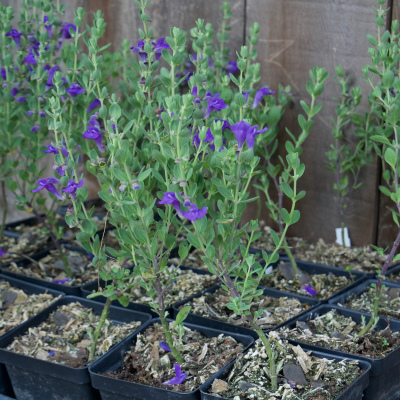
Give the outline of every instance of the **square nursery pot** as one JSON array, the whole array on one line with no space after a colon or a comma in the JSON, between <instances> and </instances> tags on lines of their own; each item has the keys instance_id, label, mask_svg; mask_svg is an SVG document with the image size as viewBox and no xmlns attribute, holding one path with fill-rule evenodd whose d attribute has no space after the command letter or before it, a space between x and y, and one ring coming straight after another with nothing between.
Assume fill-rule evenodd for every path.
<instances>
[{"instance_id":1,"label":"square nursery pot","mask_svg":"<svg viewBox=\"0 0 400 400\"><path fill-rule=\"evenodd\" d=\"M62 298L16 329L12 334L0 339L0 359L6 366L16 398L20 400L99 400L100 396L97 391L92 388L88 367L76 368L58 364L5 350L8 345L17 337L28 331L30 327L35 326L46 320L57 307L74 302L78 302L85 306L94 310L96 314L101 314L103 306L99 303L72 296ZM135 321L146 323L152 319L150 315L143 313L111 307L108 318L119 323Z\"/></svg>"},{"instance_id":2,"label":"square nursery pot","mask_svg":"<svg viewBox=\"0 0 400 400\"><path fill-rule=\"evenodd\" d=\"M38 221L39 220L35 217L31 217L27 218L8 223L5 225L4 234L6 236L15 238L19 238L22 234L13 230L17 227L22 224L29 226L33 226L37 225Z\"/></svg>"},{"instance_id":3,"label":"square nursery pot","mask_svg":"<svg viewBox=\"0 0 400 400\"><path fill-rule=\"evenodd\" d=\"M398 284L400 284L400 277L399 280L397 282L388 280L385 278L391 275L391 274L400 273L400 264L396 264L395 266L389 267L386 273L383 284L387 285L387 283ZM375 274L373 278L377 279L379 278L379 274Z\"/></svg>"},{"instance_id":4,"label":"square nursery pot","mask_svg":"<svg viewBox=\"0 0 400 400\"><path fill-rule=\"evenodd\" d=\"M357 286L350 289L346 292L339 296L333 298L333 299L329 300L329 304L336 305L343 308L355 311L357 311L345 306L351 296L357 296L368 290L372 284L375 284L379 281L376 279L369 279L365 281ZM391 288L400 289L400 285L393 282L387 281L383 281L383 283L387 288ZM381 316L387 319L396 321L400 321L400 318L395 318L383 315Z\"/></svg>"},{"instance_id":5,"label":"square nursery pot","mask_svg":"<svg viewBox=\"0 0 400 400\"><path fill-rule=\"evenodd\" d=\"M321 351L331 355L355 359L367 362L371 364L371 368L369 378L369 385L367 390L364 394L363 400L400 400L400 347L394 350L383 358L376 359L348 353L342 351L325 348L285 338L292 344L300 344L303 349L308 349L314 351ZM336 310L341 315L352 318L357 324L361 323L362 316L366 317L367 321L371 314L346 309L333 305L324 304L318 307L313 311L298 318L294 321L284 326L287 328L292 329L296 327L296 321L302 321L306 322L332 310ZM388 321L384 318L380 317L376 327L380 330L385 329L388 325ZM390 320L390 330L395 331L400 331L400 321L394 320Z\"/></svg>"},{"instance_id":6,"label":"square nursery pot","mask_svg":"<svg viewBox=\"0 0 400 400\"><path fill-rule=\"evenodd\" d=\"M98 280L86 283L81 288L81 294L83 298L87 298L88 295L93 293L97 291L99 284L101 288L105 288L106 283L103 279ZM154 318L158 318L158 315L152 311L151 307L148 305L133 302L129 302L127 309L134 310L151 314ZM198 274L203 275L210 275L210 273L206 271L182 266L180 269L183 270L190 270ZM103 303L105 303L106 300L104 296L99 296L92 299L91 300ZM174 314L173 313L173 303L166 310L170 315ZM118 300L114 300L111 305L118 307L122 307ZM206 289L203 290L203 291L195 293L195 295L201 295ZM180 302L175 304L180 304Z\"/></svg>"},{"instance_id":7,"label":"square nursery pot","mask_svg":"<svg viewBox=\"0 0 400 400\"><path fill-rule=\"evenodd\" d=\"M49 289L48 289L22 281L0 274L0 280L4 280L9 282L13 286L19 289L21 289L27 294L36 294L47 293L51 294L55 297L57 297L64 294L64 293ZM9 379L7 371L4 364L0 363L0 394L6 395L10 396L13 395L12 387ZM21 326L29 322L29 319L18 326L12 329L0 337L2 339L3 339L10 335L13 335L13 332Z\"/></svg>"},{"instance_id":8,"label":"square nursery pot","mask_svg":"<svg viewBox=\"0 0 400 400\"><path fill-rule=\"evenodd\" d=\"M129 382L106 376L102 374L116 370L122 365L125 353L136 343L137 333L143 331L149 326L160 323L160 319L154 319L142 327L135 333L128 337L100 359L95 361L89 368L93 387L100 391L102 400L180 400L198 400L200 397L200 389L212 381L216 375L215 374L203 384L196 389L190 392L176 392L165 389L145 385L133 382ZM222 333L232 337L245 346L244 352L254 343L254 338L250 336L228 332L192 324L184 322L184 325L191 329L198 331L207 337L216 337Z\"/></svg>"},{"instance_id":9,"label":"square nursery pot","mask_svg":"<svg viewBox=\"0 0 400 400\"><path fill-rule=\"evenodd\" d=\"M211 328L216 329L221 329L227 332L238 333L251 336L257 340L258 336L253 330L235 325L229 323L206 317L190 313L185 320L186 322ZM282 326L317 307L320 303L318 300L304 296L290 293L286 293L275 289L264 288L264 295L276 298L283 297L290 297L299 299L303 303L309 304L311 308L303 312L283 323L276 326L274 330ZM212 293L218 290L221 286L218 284L202 291L173 305L173 318L176 318L179 311L179 307L194 299L199 297L206 293Z\"/></svg>"},{"instance_id":10,"label":"square nursery pot","mask_svg":"<svg viewBox=\"0 0 400 400\"><path fill-rule=\"evenodd\" d=\"M369 373L371 366L367 361L359 361L359 366L363 372L351 385L340 394L335 400L363 400L363 391L368 387L369 381ZM208 392L212 384L215 379L223 379L227 378L233 366L234 362L231 362L218 372L212 381L208 381L208 383L201 388L201 400L231 400L218 395L213 394ZM322 352L313 350L311 355L321 358L325 358L339 362L343 360L348 360L351 358L329 354Z\"/></svg>"},{"instance_id":11,"label":"square nursery pot","mask_svg":"<svg viewBox=\"0 0 400 400\"><path fill-rule=\"evenodd\" d=\"M343 294L351 288L356 286L368 278L364 272L356 271L350 273L343 270L337 267L328 266L316 263L309 262L298 260L296 260L298 267L302 270L306 272L310 275L327 274L331 273L336 276L344 276L350 279L353 279L351 283L347 286L338 291L332 295L324 299L317 299L323 304L328 303L332 299L337 296ZM289 262L289 259L285 257L280 257L279 261ZM278 289L272 288L276 290Z\"/></svg>"},{"instance_id":12,"label":"square nursery pot","mask_svg":"<svg viewBox=\"0 0 400 400\"><path fill-rule=\"evenodd\" d=\"M62 292L68 295L73 296L81 297L81 288L85 285L73 286L69 286L26 276L12 272L5 271L5 268L10 265L10 262L0 267L0 272L5 275L21 280L54 290ZM29 257L35 260L39 260L49 254L50 250L55 250L55 246L46 250L36 253ZM65 248L71 250L79 252L83 254L87 254L86 250L80 247L74 246L67 244L63 244ZM23 258L18 260L14 261L17 265L22 266L26 266L32 262L27 259ZM97 281L92 281L97 283Z\"/></svg>"}]
</instances>

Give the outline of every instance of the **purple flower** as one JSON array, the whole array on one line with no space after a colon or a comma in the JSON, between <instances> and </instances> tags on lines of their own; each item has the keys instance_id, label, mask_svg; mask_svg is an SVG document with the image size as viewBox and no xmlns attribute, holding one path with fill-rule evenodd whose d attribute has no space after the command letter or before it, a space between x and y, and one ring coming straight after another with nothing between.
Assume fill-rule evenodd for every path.
<instances>
[{"instance_id":1,"label":"purple flower","mask_svg":"<svg viewBox=\"0 0 400 400\"><path fill-rule=\"evenodd\" d=\"M195 204L191 204L190 209L187 211L183 211L182 213L185 218L191 221L195 221L196 219L200 219L204 218L204 217L207 212L207 208L205 205L202 209L198 209L196 205Z\"/></svg>"},{"instance_id":2,"label":"purple flower","mask_svg":"<svg viewBox=\"0 0 400 400\"><path fill-rule=\"evenodd\" d=\"M147 61L147 54L148 53L144 52L144 41L140 40L139 39L137 46L132 46L130 49L134 52L139 54L141 58L143 63L146 63Z\"/></svg>"},{"instance_id":3,"label":"purple flower","mask_svg":"<svg viewBox=\"0 0 400 400\"><path fill-rule=\"evenodd\" d=\"M19 93L19 89L15 87L11 89L10 92L11 96L14 97Z\"/></svg>"},{"instance_id":4,"label":"purple flower","mask_svg":"<svg viewBox=\"0 0 400 400\"><path fill-rule=\"evenodd\" d=\"M182 218L183 216L179 201L176 197L176 194L173 192L165 192L162 200L156 203L159 204L172 205L176 211L179 217Z\"/></svg>"},{"instance_id":5,"label":"purple flower","mask_svg":"<svg viewBox=\"0 0 400 400\"><path fill-rule=\"evenodd\" d=\"M46 148L46 150L42 150L43 152L48 153L59 154L59 150L53 146L51 145L47 145Z\"/></svg>"},{"instance_id":6,"label":"purple flower","mask_svg":"<svg viewBox=\"0 0 400 400\"><path fill-rule=\"evenodd\" d=\"M309 284L305 286L301 286L301 290L302 289L306 291L313 297L315 297L317 295L318 291L311 288L313 287L309 286L311 285Z\"/></svg>"},{"instance_id":7,"label":"purple flower","mask_svg":"<svg viewBox=\"0 0 400 400\"><path fill-rule=\"evenodd\" d=\"M62 23L63 27L61 31L61 41L65 39L70 39L71 37L70 32L70 28L72 27L76 34L77 30L76 25L75 25L71 23Z\"/></svg>"},{"instance_id":8,"label":"purple flower","mask_svg":"<svg viewBox=\"0 0 400 400\"><path fill-rule=\"evenodd\" d=\"M39 112L39 117L43 118L47 116L46 115L44 111L43 110Z\"/></svg>"},{"instance_id":9,"label":"purple flower","mask_svg":"<svg viewBox=\"0 0 400 400\"><path fill-rule=\"evenodd\" d=\"M271 90L267 87L262 87L264 88L260 88L256 93L253 104L252 109L256 108L258 104L262 99L265 95L270 95L275 93L275 91L269 91Z\"/></svg>"},{"instance_id":10,"label":"purple flower","mask_svg":"<svg viewBox=\"0 0 400 400\"><path fill-rule=\"evenodd\" d=\"M172 351L171 349L166 342L162 341L160 343L159 341L160 348L164 350L165 351L171 352Z\"/></svg>"},{"instance_id":11,"label":"purple flower","mask_svg":"<svg viewBox=\"0 0 400 400\"><path fill-rule=\"evenodd\" d=\"M173 378L165 382L163 382L163 384L173 386L171 385L182 384L185 380L186 378L188 373L187 372L183 373L179 364L174 364L175 374L176 376Z\"/></svg>"},{"instance_id":12,"label":"purple flower","mask_svg":"<svg viewBox=\"0 0 400 400\"><path fill-rule=\"evenodd\" d=\"M63 284L69 281L71 281L71 278L67 277L67 278L59 280L53 280L53 283L59 284ZM54 355L54 351L53 354L51 355Z\"/></svg>"},{"instance_id":13,"label":"purple flower","mask_svg":"<svg viewBox=\"0 0 400 400\"><path fill-rule=\"evenodd\" d=\"M100 130L99 129L99 123L94 119L90 118L89 121L89 126L88 126L86 131L84 132L82 137L85 139L93 139L95 142L100 152L101 152L105 151L105 147L102 143L102 134Z\"/></svg>"},{"instance_id":14,"label":"purple flower","mask_svg":"<svg viewBox=\"0 0 400 400\"><path fill-rule=\"evenodd\" d=\"M73 180L69 180L67 185L62 191L69 193L74 201L76 198L76 193L77 189L83 186L84 181L82 180L79 181L79 183L74 182Z\"/></svg>"},{"instance_id":15,"label":"purple flower","mask_svg":"<svg viewBox=\"0 0 400 400\"><path fill-rule=\"evenodd\" d=\"M94 109L100 106L101 106L101 101L97 98L93 100L87 108L87 114L88 114Z\"/></svg>"},{"instance_id":16,"label":"purple flower","mask_svg":"<svg viewBox=\"0 0 400 400\"><path fill-rule=\"evenodd\" d=\"M206 133L206 138L202 141L207 142L211 142L214 140L214 136L212 134L210 129L208 129ZM197 132L193 137L193 144L195 144L197 148L198 147L200 146L200 142L199 131L197 131Z\"/></svg>"},{"instance_id":17,"label":"purple flower","mask_svg":"<svg viewBox=\"0 0 400 400\"><path fill-rule=\"evenodd\" d=\"M58 192L57 188L53 185L58 184L59 184L59 180L53 177L42 179L41 179L35 182L39 185L38 188L30 191L34 193L44 189L51 193L56 197L61 200L63 199L62 195Z\"/></svg>"},{"instance_id":18,"label":"purple flower","mask_svg":"<svg viewBox=\"0 0 400 400\"><path fill-rule=\"evenodd\" d=\"M140 184L136 183L135 182L132 186L132 189L135 190L139 190L141 188Z\"/></svg>"},{"instance_id":19,"label":"purple flower","mask_svg":"<svg viewBox=\"0 0 400 400\"><path fill-rule=\"evenodd\" d=\"M5 34L7 35L4 36L11 36L14 41L15 42L18 49L20 49L20 38L22 35L22 33L19 33L17 29L11 29L11 31Z\"/></svg>"},{"instance_id":20,"label":"purple flower","mask_svg":"<svg viewBox=\"0 0 400 400\"><path fill-rule=\"evenodd\" d=\"M2 80L6 80L7 77L6 70L5 68L1 68L0 71L1 77L4 79Z\"/></svg>"},{"instance_id":21,"label":"purple flower","mask_svg":"<svg viewBox=\"0 0 400 400\"><path fill-rule=\"evenodd\" d=\"M0 248L0 257L4 256L8 254L10 253L7 251L5 251Z\"/></svg>"},{"instance_id":22,"label":"purple flower","mask_svg":"<svg viewBox=\"0 0 400 400\"><path fill-rule=\"evenodd\" d=\"M27 55L24 59L27 64L37 64L37 62L34 54L32 50L30 50Z\"/></svg>"},{"instance_id":23,"label":"purple flower","mask_svg":"<svg viewBox=\"0 0 400 400\"><path fill-rule=\"evenodd\" d=\"M264 128L263 130L257 131L258 124L252 127L248 122L243 121L239 121L229 128L234 132L238 145L239 150L241 149L245 141L247 140L247 145L249 149L254 149L255 136L266 131L269 128Z\"/></svg>"},{"instance_id":24,"label":"purple flower","mask_svg":"<svg viewBox=\"0 0 400 400\"><path fill-rule=\"evenodd\" d=\"M237 62L235 61L229 61L227 65L224 67L228 74L234 74L237 70L238 72Z\"/></svg>"},{"instance_id":25,"label":"purple flower","mask_svg":"<svg viewBox=\"0 0 400 400\"><path fill-rule=\"evenodd\" d=\"M29 109L26 113L26 116L32 116L34 113L34 111L30 110Z\"/></svg>"},{"instance_id":26,"label":"purple flower","mask_svg":"<svg viewBox=\"0 0 400 400\"><path fill-rule=\"evenodd\" d=\"M165 38L163 37L158 39L157 43L153 42L151 43L153 46L153 50L155 54L155 59L158 60L159 60L160 57L162 52L162 49L170 49L170 48L169 44L165 42Z\"/></svg>"},{"instance_id":27,"label":"purple flower","mask_svg":"<svg viewBox=\"0 0 400 400\"><path fill-rule=\"evenodd\" d=\"M17 102L21 102L19 103L23 102L27 103L26 97L24 96L20 96L14 100Z\"/></svg>"},{"instance_id":28,"label":"purple flower","mask_svg":"<svg viewBox=\"0 0 400 400\"><path fill-rule=\"evenodd\" d=\"M208 91L205 97L205 99L207 102L207 109L206 113L204 117L206 118L210 116L210 115L213 110L217 110L218 111L226 108L227 104L219 97L219 92L214 95L213 95Z\"/></svg>"},{"instance_id":29,"label":"purple flower","mask_svg":"<svg viewBox=\"0 0 400 400\"><path fill-rule=\"evenodd\" d=\"M43 21L45 25L44 25L48 35L48 38L52 38L52 31L51 33L52 28L52 24L46 24L48 21L48 16L44 16L44 17Z\"/></svg>"},{"instance_id":30,"label":"purple flower","mask_svg":"<svg viewBox=\"0 0 400 400\"><path fill-rule=\"evenodd\" d=\"M94 258L94 255L91 253L87 251L88 252L86 252L90 259L91 262Z\"/></svg>"},{"instance_id":31,"label":"purple flower","mask_svg":"<svg viewBox=\"0 0 400 400\"><path fill-rule=\"evenodd\" d=\"M245 92L242 92L242 93L244 96L247 104L249 96L249 95L251 92L251 90L249 90Z\"/></svg>"},{"instance_id":32,"label":"purple flower","mask_svg":"<svg viewBox=\"0 0 400 400\"><path fill-rule=\"evenodd\" d=\"M37 125L35 125L31 128L31 132L38 132L39 130L39 126Z\"/></svg>"},{"instance_id":33,"label":"purple flower","mask_svg":"<svg viewBox=\"0 0 400 400\"><path fill-rule=\"evenodd\" d=\"M191 221L195 221L196 219L200 219L204 217L207 211L207 207L203 207L201 210L197 208L196 204L191 204L189 211L182 211L180 203L176 196L175 192L165 192L162 200L156 203L159 204L169 204L173 206L177 213L180 218L185 218Z\"/></svg>"},{"instance_id":34,"label":"purple flower","mask_svg":"<svg viewBox=\"0 0 400 400\"><path fill-rule=\"evenodd\" d=\"M70 87L71 88L66 89L66 92L69 93L71 97L75 97L80 94L84 93L84 89L78 84L74 83L72 83Z\"/></svg>"}]
</instances>

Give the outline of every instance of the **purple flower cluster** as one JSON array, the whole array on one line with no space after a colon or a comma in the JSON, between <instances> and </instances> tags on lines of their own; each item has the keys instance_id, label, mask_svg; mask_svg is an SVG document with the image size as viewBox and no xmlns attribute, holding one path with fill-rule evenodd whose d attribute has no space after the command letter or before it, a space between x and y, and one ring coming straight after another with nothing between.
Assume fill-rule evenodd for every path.
<instances>
[{"instance_id":1,"label":"purple flower cluster","mask_svg":"<svg viewBox=\"0 0 400 400\"><path fill-rule=\"evenodd\" d=\"M48 38L52 38L52 34L51 29L52 31L52 24L47 24L48 20L48 16L44 16L43 23L48 35Z\"/></svg>"},{"instance_id":2,"label":"purple flower cluster","mask_svg":"<svg viewBox=\"0 0 400 400\"><path fill-rule=\"evenodd\" d=\"M268 87L262 87L264 88L260 88L256 93L252 107L253 109L256 108L259 103L265 95L268 95L275 94L275 91L271 91Z\"/></svg>"},{"instance_id":3,"label":"purple flower cluster","mask_svg":"<svg viewBox=\"0 0 400 400\"><path fill-rule=\"evenodd\" d=\"M77 189L83 186L83 180L81 180L77 183L72 180L69 180L67 186L63 189L61 190L63 191L70 194L73 200L76 200L76 193Z\"/></svg>"},{"instance_id":4,"label":"purple flower cluster","mask_svg":"<svg viewBox=\"0 0 400 400\"><path fill-rule=\"evenodd\" d=\"M185 218L191 221L196 221L194 220L203 218L207 212L207 207L205 206L201 209L198 208L196 204L193 204L189 201L185 201L184 207L190 207L189 211L183 211L181 207L180 203L176 196L175 192L165 192L162 200L156 203L161 204L172 205L180 218Z\"/></svg>"},{"instance_id":5,"label":"purple flower cluster","mask_svg":"<svg viewBox=\"0 0 400 400\"><path fill-rule=\"evenodd\" d=\"M165 42L165 38L164 37L157 39L157 42L152 42L150 43L154 46L152 50L155 55L155 60L159 60L163 49L170 49L170 48L169 44ZM137 46L132 46L131 49L133 52L138 53L141 58L143 63L147 63L147 54L144 50L144 47L145 43L143 40L139 40L137 44Z\"/></svg>"},{"instance_id":6,"label":"purple flower cluster","mask_svg":"<svg viewBox=\"0 0 400 400\"><path fill-rule=\"evenodd\" d=\"M66 91L70 96L74 98L78 96L80 94L84 93L84 89L78 84L76 83L72 83L71 85Z\"/></svg>"},{"instance_id":7,"label":"purple flower cluster","mask_svg":"<svg viewBox=\"0 0 400 400\"><path fill-rule=\"evenodd\" d=\"M55 186L55 184L59 184L60 183L58 179L53 177L42 179L41 179L35 182L39 185L38 188L32 190L30 191L34 193L40 191L44 189L51 193L57 198L61 200L63 199L62 195L60 194Z\"/></svg>"},{"instance_id":8,"label":"purple flower cluster","mask_svg":"<svg viewBox=\"0 0 400 400\"><path fill-rule=\"evenodd\" d=\"M219 93L217 93L213 95L208 91L204 99L207 101L207 109L206 113L204 117L207 118L210 116L211 112L215 110L219 111L226 108L228 105L224 102Z\"/></svg>"},{"instance_id":9,"label":"purple flower cluster","mask_svg":"<svg viewBox=\"0 0 400 400\"><path fill-rule=\"evenodd\" d=\"M247 122L243 121L239 121L229 128L234 132L236 139L238 143L238 149L240 150L243 146L243 145L246 140L248 149L254 149L255 140L255 136L264 132L268 130L268 127L261 130L257 130L258 125L252 126Z\"/></svg>"},{"instance_id":10,"label":"purple flower cluster","mask_svg":"<svg viewBox=\"0 0 400 400\"><path fill-rule=\"evenodd\" d=\"M100 130L100 125L97 119L96 115L92 115L89 119L89 124L86 131L83 134L83 138L86 139L90 139L94 140L100 152L101 152L105 151L105 147L102 143L102 134Z\"/></svg>"}]
</instances>

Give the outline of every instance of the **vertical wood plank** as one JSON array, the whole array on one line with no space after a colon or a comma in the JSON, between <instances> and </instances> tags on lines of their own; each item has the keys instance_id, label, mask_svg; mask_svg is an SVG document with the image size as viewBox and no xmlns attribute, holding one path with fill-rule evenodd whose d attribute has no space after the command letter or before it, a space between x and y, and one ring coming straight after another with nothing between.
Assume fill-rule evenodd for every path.
<instances>
[{"instance_id":1,"label":"vertical wood plank","mask_svg":"<svg viewBox=\"0 0 400 400\"><path fill-rule=\"evenodd\" d=\"M351 84L361 86L364 94L368 93L368 87L360 80L361 68L368 63L370 58L367 52L369 45L366 39L366 33L375 33L374 10L375 0L354 0L350 2L343 0L317 1L303 0L251 0L246 3L247 27L257 21L261 23L258 61L261 63L262 84L277 90L278 84L291 85L294 101L285 114L280 135L282 141L281 149L285 140L285 125L294 133L298 133L297 115L302 111L299 102L302 98L309 102L309 96L304 86L309 78L308 71L315 65L326 68L331 75L325 86L325 93L319 98L325 105L315 121L315 125L304 145L304 151L301 158L306 167L306 171L300 182L300 189L306 190L307 196L300 202L301 220L290 230L290 235L296 235L314 241L320 238L330 242L335 240L334 229L340 225L333 189L334 177L333 173L325 168L325 153L332 141L330 118L335 116L335 104L332 99L341 95L337 83L332 79L335 75L334 68L338 64L342 65L346 73L351 73ZM374 235L374 206L377 200L376 179L376 161L364 169L361 179L364 183L362 187L352 195L347 214L347 220L353 245L364 245L372 242ZM264 215L267 221L267 210ZM367 104L364 97L363 105Z\"/></svg>"}]
</instances>

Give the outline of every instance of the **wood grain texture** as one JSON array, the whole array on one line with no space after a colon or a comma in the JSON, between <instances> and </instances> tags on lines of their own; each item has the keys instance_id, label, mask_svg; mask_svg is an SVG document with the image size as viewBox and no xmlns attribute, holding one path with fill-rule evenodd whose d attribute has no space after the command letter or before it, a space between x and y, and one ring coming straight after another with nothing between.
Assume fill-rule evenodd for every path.
<instances>
[{"instance_id":1,"label":"wood grain texture","mask_svg":"<svg viewBox=\"0 0 400 400\"><path fill-rule=\"evenodd\" d=\"M299 0L248 0L246 12L248 28L254 22L261 22L258 60L261 64L262 84L276 90L279 83L283 85L291 85L294 101L285 114L280 133L283 144L285 140L285 125L294 133L300 133L296 118L302 110L298 102L304 98L309 104L309 96L305 88L309 75L308 71L315 65L326 68L330 74L329 80L325 83L325 92L319 99L324 105L304 146L304 152L300 158L306 167L306 171L300 182L300 189L306 190L307 195L300 203L301 219L290 231L290 235L299 235L314 242L320 238L332 243L335 239L334 229L340 225L339 216L333 192L334 174L325 168L325 154L332 142L330 118L335 116L335 104L332 99L340 95L339 87L333 79L335 66L339 64L351 75L351 84L362 87L363 93L367 93L368 89L360 79L361 67L369 62L367 33L374 33L374 14L372 7L376 0L331 0L321 1ZM347 221L353 245L364 245L372 242L374 235L374 208L377 200L376 179L377 171L376 162L366 167L362 175L363 186L352 195L350 205L347 211Z\"/></svg>"}]
</instances>

